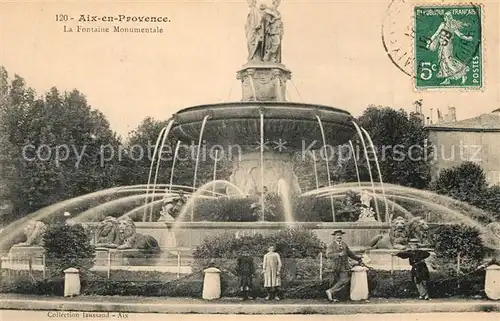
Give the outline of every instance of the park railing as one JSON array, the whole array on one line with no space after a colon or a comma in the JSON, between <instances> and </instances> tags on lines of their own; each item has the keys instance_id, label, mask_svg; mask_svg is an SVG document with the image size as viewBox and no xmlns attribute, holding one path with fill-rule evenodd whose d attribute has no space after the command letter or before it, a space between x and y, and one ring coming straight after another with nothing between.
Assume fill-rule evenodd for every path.
<instances>
[{"instance_id":1,"label":"park railing","mask_svg":"<svg viewBox=\"0 0 500 321\"><path fill-rule=\"evenodd\" d=\"M91 279L104 279L120 281L168 281L178 279L194 273L202 273L203 269L213 264L220 268L224 273L237 275L237 259L216 258L198 259L193 258L191 249L177 249L168 248L162 250L162 255L148 258L140 257L128 257L121 251L108 251L96 253L95 258L68 257L60 258L49 258L44 254L19 255L12 257L5 255L0 258L0 270L1 282L14 282L21 279L41 280L53 278L53 270L60 270L64 266L85 266ZM293 279L310 280L323 280L324 268L324 262L323 253L314 258L304 258L298 259L282 258L283 274ZM255 273L260 275L262 268L262 258L254 258Z\"/></svg>"}]
</instances>

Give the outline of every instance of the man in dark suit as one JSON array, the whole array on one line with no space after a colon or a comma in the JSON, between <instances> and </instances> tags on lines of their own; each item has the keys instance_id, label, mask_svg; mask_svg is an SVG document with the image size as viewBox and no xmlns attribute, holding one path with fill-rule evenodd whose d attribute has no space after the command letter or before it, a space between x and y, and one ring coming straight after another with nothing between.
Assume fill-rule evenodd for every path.
<instances>
[{"instance_id":1,"label":"man in dark suit","mask_svg":"<svg viewBox=\"0 0 500 321\"><path fill-rule=\"evenodd\" d=\"M335 230L332 234L334 237L334 241L327 246L326 257L329 261L328 263L330 266L332 274L332 282L335 282L330 289L326 290L326 294L330 302L336 302L339 301L333 297L348 284L350 280L350 274L349 276L350 268L348 258L350 258L361 263L363 259L353 253L342 239L342 235L346 233L341 230Z\"/></svg>"}]
</instances>

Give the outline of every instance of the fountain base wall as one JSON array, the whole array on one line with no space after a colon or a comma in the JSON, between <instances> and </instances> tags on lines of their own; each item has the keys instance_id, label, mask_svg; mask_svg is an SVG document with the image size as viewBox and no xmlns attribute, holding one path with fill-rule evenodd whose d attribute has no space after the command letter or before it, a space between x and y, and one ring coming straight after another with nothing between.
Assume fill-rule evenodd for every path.
<instances>
[{"instance_id":1,"label":"fountain base wall","mask_svg":"<svg viewBox=\"0 0 500 321\"><path fill-rule=\"evenodd\" d=\"M171 223L148 222L148 223L136 222L136 228L138 233L146 235L151 235L159 241L160 247L171 247L172 241L175 237L177 247L188 248L194 249L203 242L204 238L227 233L262 234L264 235L273 233L290 226L283 222L186 222L182 224L173 232ZM332 223L304 222L302 223L296 223L292 226L299 226L313 231L325 244L329 244L332 240L331 232L335 229L342 229L346 232L344 239L348 245L354 248L363 248L367 247L372 239L383 231L389 230L389 224L369 223L354 223L346 222Z\"/></svg>"}]
</instances>

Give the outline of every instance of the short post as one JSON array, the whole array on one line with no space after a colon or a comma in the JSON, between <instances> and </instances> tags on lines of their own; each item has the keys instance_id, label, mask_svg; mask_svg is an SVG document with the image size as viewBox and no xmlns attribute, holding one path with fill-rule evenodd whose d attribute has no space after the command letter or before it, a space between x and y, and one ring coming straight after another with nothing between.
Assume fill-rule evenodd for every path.
<instances>
[{"instance_id":1,"label":"short post","mask_svg":"<svg viewBox=\"0 0 500 321\"><path fill-rule=\"evenodd\" d=\"M44 252L42 255L42 268L43 278L45 281L46 277L46 257Z\"/></svg>"},{"instance_id":2,"label":"short post","mask_svg":"<svg viewBox=\"0 0 500 321\"><path fill-rule=\"evenodd\" d=\"M81 287L79 270L75 268L69 268L65 270L64 271L65 275L64 294L65 297L72 296L76 296L80 294Z\"/></svg>"},{"instance_id":3,"label":"short post","mask_svg":"<svg viewBox=\"0 0 500 321\"><path fill-rule=\"evenodd\" d=\"M319 256L320 261L320 265L319 276L320 280L323 280L323 254L321 251Z\"/></svg>"},{"instance_id":4,"label":"short post","mask_svg":"<svg viewBox=\"0 0 500 321\"><path fill-rule=\"evenodd\" d=\"M107 278L110 279L111 269L111 251L108 251L108 255L107 270Z\"/></svg>"},{"instance_id":5,"label":"short post","mask_svg":"<svg viewBox=\"0 0 500 321\"><path fill-rule=\"evenodd\" d=\"M204 278L202 298L208 300L219 299L221 295L221 283L220 276L221 270L215 267L211 267L204 270Z\"/></svg>"},{"instance_id":6,"label":"short post","mask_svg":"<svg viewBox=\"0 0 500 321\"><path fill-rule=\"evenodd\" d=\"M485 292L488 298L492 300L500 300L500 266L495 264L491 265L486 268L485 287Z\"/></svg>"},{"instance_id":7,"label":"short post","mask_svg":"<svg viewBox=\"0 0 500 321\"><path fill-rule=\"evenodd\" d=\"M34 257L30 256L28 258L28 272L31 277L33 273L33 258Z\"/></svg>"},{"instance_id":8,"label":"short post","mask_svg":"<svg viewBox=\"0 0 500 321\"><path fill-rule=\"evenodd\" d=\"M351 269L352 273L351 278L350 295L350 299L354 301L367 300L369 296L367 272L368 268L361 266L356 266Z\"/></svg>"},{"instance_id":9,"label":"short post","mask_svg":"<svg viewBox=\"0 0 500 321\"><path fill-rule=\"evenodd\" d=\"M180 278L181 264L181 256L180 251L177 251L177 276L178 280Z\"/></svg>"}]
</instances>

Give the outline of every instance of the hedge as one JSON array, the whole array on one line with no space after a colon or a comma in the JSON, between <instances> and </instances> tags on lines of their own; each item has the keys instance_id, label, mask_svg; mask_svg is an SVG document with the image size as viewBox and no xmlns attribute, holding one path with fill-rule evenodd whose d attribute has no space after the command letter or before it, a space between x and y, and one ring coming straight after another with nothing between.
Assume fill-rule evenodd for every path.
<instances>
[{"instance_id":1,"label":"hedge","mask_svg":"<svg viewBox=\"0 0 500 321\"><path fill-rule=\"evenodd\" d=\"M199 272L176 280L166 282L158 281L143 282L139 281L135 282L102 279L98 280L88 280L82 282L82 295L107 295L165 297L182 297L201 298L203 286L203 274ZM448 277L441 273L431 272L431 279L429 283L429 293L432 298L463 297L484 297L484 288L485 270L480 270L464 278ZM410 278L409 271L394 271L394 275L387 271L369 271L368 276L370 296L376 298L414 298L418 296L415 288ZM1 285L0 292L6 292L24 294L49 295L63 296L64 280L60 279L38 281L34 282L26 278L10 285ZM325 299L324 291L331 285L327 274L324 280L295 280L285 283L283 287L284 297L292 299ZM221 276L222 282L222 297L234 297L239 295L239 287L238 278L224 270ZM265 296L260 278L255 278L254 283L254 296L263 297ZM344 299L348 298L349 289L347 286L343 294Z\"/></svg>"}]
</instances>

